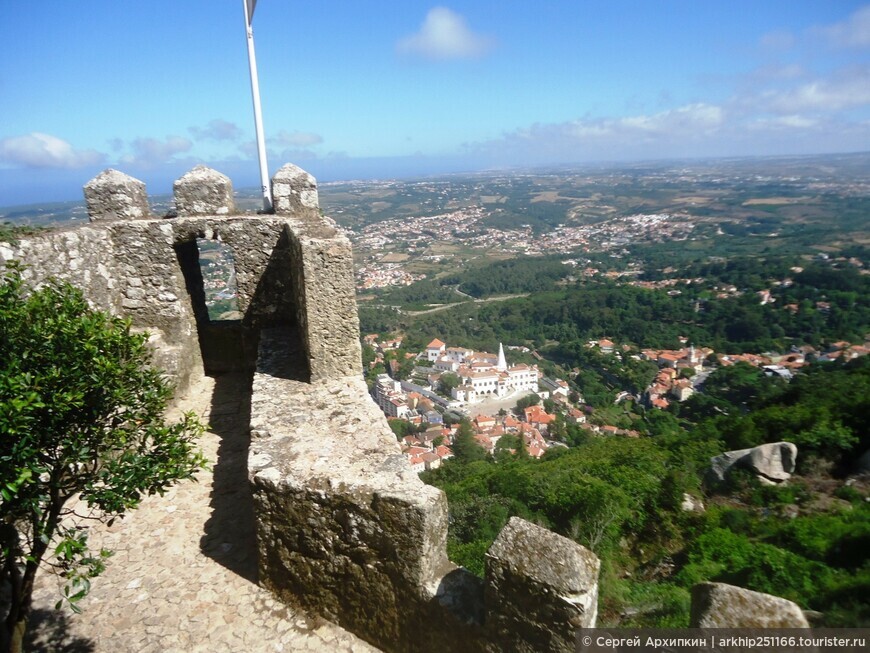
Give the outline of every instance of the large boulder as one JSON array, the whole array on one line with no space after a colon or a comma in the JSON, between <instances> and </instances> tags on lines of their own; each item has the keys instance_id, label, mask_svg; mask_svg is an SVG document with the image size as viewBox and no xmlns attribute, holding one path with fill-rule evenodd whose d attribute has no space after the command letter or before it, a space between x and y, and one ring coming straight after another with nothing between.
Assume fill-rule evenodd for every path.
<instances>
[{"instance_id":1,"label":"large boulder","mask_svg":"<svg viewBox=\"0 0 870 653\"><path fill-rule=\"evenodd\" d=\"M707 473L707 481L715 484L723 482L732 468L741 468L750 470L763 482L779 483L789 479L795 468L798 450L795 444L787 442L779 442L760 445L753 448L726 452L718 456L711 458L711 466Z\"/></svg>"},{"instance_id":2,"label":"large boulder","mask_svg":"<svg viewBox=\"0 0 870 653\"><path fill-rule=\"evenodd\" d=\"M809 623L798 605L783 598L721 583L702 583L692 587L690 627L697 628L809 628Z\"/></svg>"}]
</instances>

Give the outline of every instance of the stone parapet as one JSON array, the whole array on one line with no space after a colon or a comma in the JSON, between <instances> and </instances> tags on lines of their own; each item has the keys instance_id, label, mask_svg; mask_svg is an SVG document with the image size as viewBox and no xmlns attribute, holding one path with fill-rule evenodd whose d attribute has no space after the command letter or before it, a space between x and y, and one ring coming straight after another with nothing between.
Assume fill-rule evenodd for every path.
<instances>
[{"instance_id":1,"label":"stone parapet","mask_svg":"<svg viewBox=\"0 0 870 653\"><path fill-rule=\"evenodd\" d=\"M290 247L292 251L293 273L295 280L296 304L300 307L299 322L303 332L313 381L361 373L361 348L359 336L359 321L355 297L352 250L350 242L320 216L299 219L295 217L287 220Z\"/></svg>"},{"instance_id":2,"label":"stone parapet","mask_svg":"<svg viewBox=\"0 0 870 653\"><path fill-rule=\"evenodd\" d=\"M112 195L133 187L124 197L135 198L141 183L117 171L104 171L84 187L89 202L100 200L99 219L85 227L53 230L0 245L0 264L15 259L29 265L24 274L36 283L53 276L81 288L95 307L129 317L134 327L150 332L157 359L182 386L192 373L201 372L204 354L207 370L226 371L227 361L209 361L209 351L227 357L227 349L222 343L240 339L238 368L254 369L259 328L285 325L295 331L303 352L304 380L340 377L360 371L361 359L353 281L352 254L349 242L319 212L276 216L220 215L219 211L232 209L232 186L224 176L200 166L181 178L175 185L184 215L169 220L136 215L136 220L109 219L110 200L118 206L127 206ZM219 240L232 251L241 324L216 326L208 318L196 239ZM207 215L192 215L208 209L214 212Z\"/></svg>"},{"instance_id":3,"label":"stone parapet","mask_svg":"<svg viewBox=\"0 0 870 653\"><path fill-rule=\"evenodd\" d=\"M503 529L486 555L486 591L487 625L494 642L519 653L545 651L572 652L576 650L576 636L579 629L595 627L597 614L599 560L591 551L573 541L514 516Z\"/></svg>"},{"instance_id":4,"label":"stone parapet","mask_svg":"<svg viewBox=\"0 0 870 653\"><path fill-rule=\"evenodd\" d=\"M179 216L199 216L210 215L223 216L232 214L236 212L234 200L232 183L229 178L217 171L202 165L198 165L174 182L173 186L176 209Z\"/></svg>"},{"instance_id":5,"label":"stone parapet","mask_svg":"<svg viewBox=\"0 0 870 653\"><path fill-rule=\"evenodd\" d=\"M128 220L148 217L150 213L149 205L144 183L137 179L113 169L107 169L86 184L83 189L90 221L95 222L105 220Z\"/></svg>"},{"instance_id":6,"label":"stone parapet","mask_svg":"<svg viewBox=\"0 0 870 653\"><path fill-rule=\"evenodd\" d=\"M272 193L273 207L276 213L282 214L289 213L296 215L313 215L319 213L319 200L316 181L312 175L297 166L287 163L272 177Z\"/></svg>"},{"instance_id":7,"label":"stone parapet","mask_svg":"<svg viewBox=\"0 0 870 653\"><path fill-rule=\"evenodd\" d=\"M261 334L259 363L253 384L249 471L257 513L259 574L261 583L286 601L330 619L386 651L568 651L578 628L594 625L599 563L594 555L579 545L520 519L513 518L489 552L488 575L484 582L447 561L447 504L443 492L423 483L412 471L382 413L368 397L367 388L359 375L308 384L294 379L292 336L279 329L268 329Z\"/></svg>"},{"instance_id":8,"label":"stone parapet","mask_svg":"<svg viewBox=\"0 0 870 653\"><path fill-rule=\"evenodd\" d=\"M450 569L446 556L447 504L442 492L421 483L401 452L395 437L369 396L361 375L308 384L293 379L293 357L286 333L272 328L261 335L260 360L253 384L249 465L257 515L260 582L283 599L325 617L376 643L407 640L405 617L433 599L439 581Z\"/></svg>"}]
</instances>

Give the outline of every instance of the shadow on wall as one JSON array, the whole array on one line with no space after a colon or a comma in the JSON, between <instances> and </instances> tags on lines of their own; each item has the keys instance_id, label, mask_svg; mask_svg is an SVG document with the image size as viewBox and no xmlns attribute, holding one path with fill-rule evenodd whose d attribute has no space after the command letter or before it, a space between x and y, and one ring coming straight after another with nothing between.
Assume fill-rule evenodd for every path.
<instances>
[{"instance_id":1,"label":"shadow on wall","mask_svg":"<svg viewBox=\"0 0 870 653\"><path fill-rule=\"evenodd\" d=\"M248 581L257 583L257 566L256 529L253 500L247 474L247 462L250 439L251 388L252 374L244 372L233 372L216 376L209 417L210 430L220 437L217 459L213 472L213 485L210 498L211 516L205 524L200 546L204 554Z\"/></svg>"}]
</instances>

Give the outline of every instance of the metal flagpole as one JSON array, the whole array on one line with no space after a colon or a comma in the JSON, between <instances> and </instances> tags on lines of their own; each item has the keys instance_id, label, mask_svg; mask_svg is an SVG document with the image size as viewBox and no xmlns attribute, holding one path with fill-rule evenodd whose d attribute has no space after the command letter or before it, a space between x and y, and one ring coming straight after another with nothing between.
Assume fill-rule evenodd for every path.
<instances>
[{"instance_id":1,"label":"metal flagpole","mask_svg":"<svg viewBox=\"0 0 870 653\"><path fill-rule=\"evenodd\" d=\"M248 54L251 85L260 173L261 188L263 199L263 210L269 213L272 209L272 199L269 178L260 100L259 88L254 45L252 24L253 14L257 0L243 0L244 7Z\"/></svg>"}]
</instances>

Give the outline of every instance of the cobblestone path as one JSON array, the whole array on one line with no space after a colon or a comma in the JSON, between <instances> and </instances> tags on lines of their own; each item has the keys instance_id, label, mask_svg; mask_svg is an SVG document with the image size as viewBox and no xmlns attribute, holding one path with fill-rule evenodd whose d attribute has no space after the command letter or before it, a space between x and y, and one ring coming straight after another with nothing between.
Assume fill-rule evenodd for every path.
<instances>
[{"instance_id":1,"label":"cobblestone path","mask_svg":"<svg viewBox=\"0 0 870 653\"><path fill-rule=\"evenodd\" d=\"M269 593L256 585L256 562L252 500L248 490L246 466L250 404L250 378L234 374L199 381L182 397L178 411L195 411L212 429L202 437L201 446L211 465L198 475L198 482L184 482L161 496L148 497L137 510L110 526L92 526L90 540L93 548L105 547L114 551L105 572L93 581L91 593L81 604L82 614L53 610L62 586L51 573L43 571L37 581L29 650L74 653L92 651L96 653L285 652L325 651L330 652L374 653L378 650L331 623L311 618L274 600Z\"/></svg>"}]
</instances>

